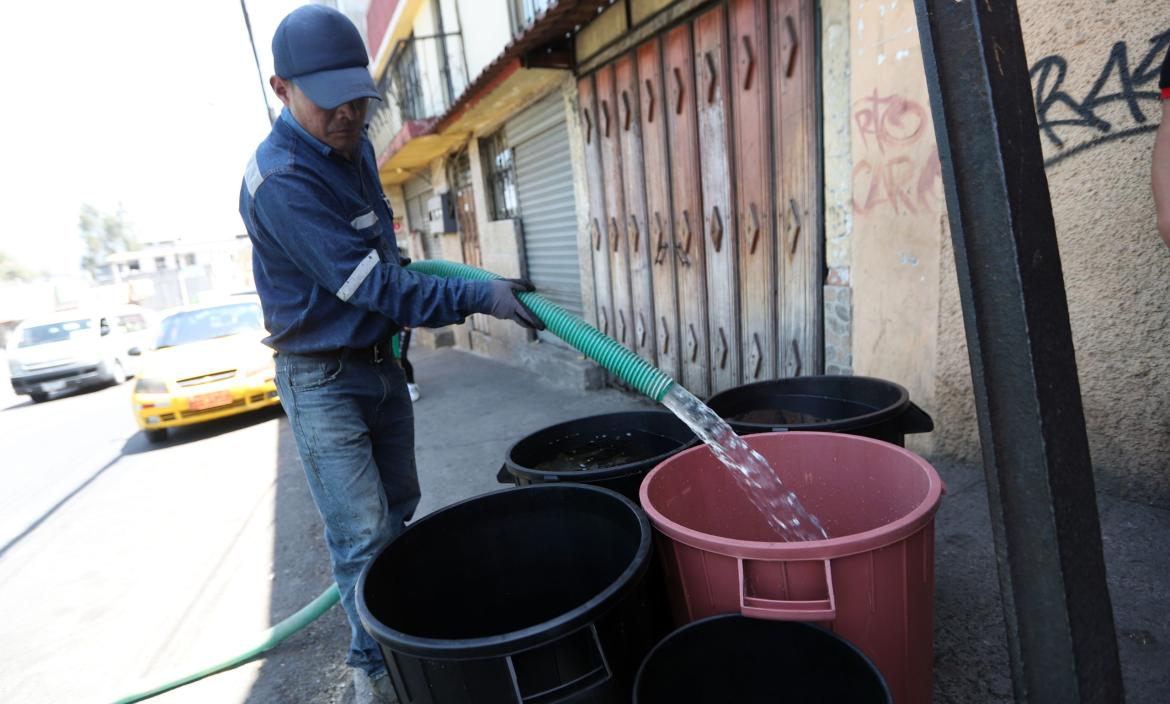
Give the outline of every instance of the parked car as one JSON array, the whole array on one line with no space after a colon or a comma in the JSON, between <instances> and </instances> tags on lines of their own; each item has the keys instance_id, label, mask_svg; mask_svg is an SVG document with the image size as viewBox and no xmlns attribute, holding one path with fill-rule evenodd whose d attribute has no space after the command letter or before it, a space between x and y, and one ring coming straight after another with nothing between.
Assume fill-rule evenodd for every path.
<instances>
[{"instance_id":1,"label":"parked car","mask_svg":"<svg viewBox=\"0 0 1170 704\"><path fill-rule=\"evenodd\" d=\"M120 306L109 309L66 311L49 316L23 321L14 331L7 352L11 384L16 394L29 395L34 402L44 402L55 392L86 387L121 384L137 372L137 363L130 350L146 343L152 335L153 314L146 309L135 306Z\"/></svg>"},{"instance_id":2,"label":"parked car","mask_svg":"<svg viewBox=\"0 0 1170 704\"><path fill-rule=\"evenodd\" d=\"M189 307L172 312L162 320L155 346L143 355L143 367L132 394L133 414L150 442L162 442L171 427L190 425L279 404L275 383L275 372L272 351L260 342L266 334L259 299L234 297L224 302Z\"/></svg>"}]
</instances>

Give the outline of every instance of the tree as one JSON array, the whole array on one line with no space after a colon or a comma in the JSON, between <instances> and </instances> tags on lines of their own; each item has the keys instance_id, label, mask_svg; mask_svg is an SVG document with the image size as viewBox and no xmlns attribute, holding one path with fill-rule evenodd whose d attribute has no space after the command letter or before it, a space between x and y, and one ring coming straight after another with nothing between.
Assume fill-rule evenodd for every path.
<instances>
[{"instance_id":1,"label":"tree","mask_svg":"<svg viewBox=\"0 0 1170 704\"><path fill-rule=\"evenodd\" d=\"M82 258L82 267L92 275L96 274L98 267L103 264L107 256L114 253L136 249L138 244L129 224L125 220L124 211L120 208L113 214L103 213L90 204L82 204L79 217L79 230L86 247L86 252Z\"/></svg>"},{"instance_id":2,"label":"tree","mask_svg":"<svg viewBox=\"0 0 1170 704\"><path fill-rule=\"evenodd\" d=\"M6 252L0 251L0 282L6 283L20 281L29 281L35 277L34 273L21 265L10 257Z\"/></svg>"}]
</instances>

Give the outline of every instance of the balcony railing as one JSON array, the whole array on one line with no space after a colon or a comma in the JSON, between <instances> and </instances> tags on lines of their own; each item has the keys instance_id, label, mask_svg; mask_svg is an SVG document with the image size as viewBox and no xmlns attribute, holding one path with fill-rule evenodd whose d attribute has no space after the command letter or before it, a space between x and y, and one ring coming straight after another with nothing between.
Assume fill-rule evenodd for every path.
<instances>
[{"instance_id":1,"label":"balcony railing","mask_svg":"<svg viewBox=\"0 0 1170 704\"><path fill-rule=\"evenodd\" d=\"M537 16L545 11L551 6L556 4L557 0L510 0L514 35L519 35L534 22Z\"/></svg>"},{"instance_id":2,"label":"balcony railing","mask_svg":"<svg viewBox=\"0 0 1170 704\"><path fill-rule=\"evenodd\" d=\"M376 154L381 155L400 131L409 123L442 115L466 89L469 80L464 58L461 34L457 32L418 37L413 37L400 41L395 47L386 70L377 86L383 100L375 105L370 120L370 135Z\"/></svg>"}]
</instances>

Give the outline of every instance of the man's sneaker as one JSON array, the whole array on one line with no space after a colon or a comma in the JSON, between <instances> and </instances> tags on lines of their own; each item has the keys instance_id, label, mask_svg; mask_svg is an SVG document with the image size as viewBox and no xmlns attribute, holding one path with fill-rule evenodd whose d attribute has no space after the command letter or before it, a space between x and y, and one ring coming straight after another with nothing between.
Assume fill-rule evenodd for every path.
<instances>
[{"instance_id":1,"label":"man's sneaker","mask_svg":"<svg viewBox=\"0 0 1170 704\"><path fill-rule=\"evenodd\" d=\"M408 383L407 386L411 401L414 402L418 401L421 395L419 389L418 385L414 383Z\"/></svg>"},{"instance_id":2,"label":"man's sneaker","mask_svg":"<svg viewBox=\"0 0 1170 704\"><path fill-rule=\"evenodd\" d=\"M373 679L363 670L359 668L353 668L354 704L398 704L399 701L390 678L386 675Z\"/></svg>"}]
</instances>

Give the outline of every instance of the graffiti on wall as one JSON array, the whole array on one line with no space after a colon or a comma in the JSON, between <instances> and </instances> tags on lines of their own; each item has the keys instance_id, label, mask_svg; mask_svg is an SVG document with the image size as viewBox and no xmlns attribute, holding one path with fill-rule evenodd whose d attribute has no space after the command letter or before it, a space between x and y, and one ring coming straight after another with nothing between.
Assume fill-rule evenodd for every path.
<instances>
[{"instance_id":1,"label":"graffiti on wall","mask_svg":"<svg viewBox=\"0 0 1170 704\"><path fill-rule=\"evenodd\" d=\"M1038 123L1042 137L1059 150L1045 161L1047 167L1077 154L1125 137L1155 130L1158 122L1151 122L1151 115L1158 111L1159 95L1157 83L1162 60L1170 46L1170 29L1151 38L1136 66L1131 63L1131 49L1124 40L1114 43L1094 82L1082 93L1065 84L1070 62L1066 57L1056 53L1038 60L1030 70L1035 96Z\"/></svg>"},{"instance_id":2,"label":"graffiti on wall","mask_svg":"<svg viewBox=\"0 0 1170 704\"><path fill-rule=\"evenodd\" d=\"M941 168L927 109L919 102L898 94L882 95L876 88L873 93L854 104L853 120L867 155L855 162L853 172L853 211L860 215L867 215L882 209L897 215L939 212L944 200L941 181ZM925 151L919 144L925 138L933 146Z\"/></svg>"}]
</instances>

